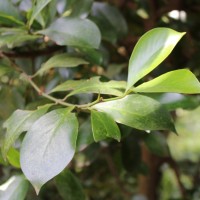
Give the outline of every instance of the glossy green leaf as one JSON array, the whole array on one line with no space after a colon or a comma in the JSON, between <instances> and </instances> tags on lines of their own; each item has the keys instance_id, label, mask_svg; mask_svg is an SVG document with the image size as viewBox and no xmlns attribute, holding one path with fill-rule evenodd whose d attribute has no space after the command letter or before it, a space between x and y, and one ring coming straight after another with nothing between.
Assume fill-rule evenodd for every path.
<instances>
[{"instance_id":1,"label":"glossy green leaf","mask_svg":"<svg viewBox=\"0 0 200 200\"><path fill-rule=\"evenodd\" d=\"M140 92L152 93L157 92L155 93L162 92L171 92L180 93L193 94L200 93L200 84L199 82L193 73L186 69L179 69L181 70L177 70L166 73L150 81L144 83L133 89L135 90L133 91Z\"/></svg>"},{"instance_id":2,"label":"glossy green leaf","mask_svg":"<svg viewBox=\"0 0 200 200\"><path fill-rule=\"evenodd\" d=\"M38 194L42 185L54 177L62 171L66 167L73 157L76 149L76 143L78 131L78 122L75 114L70 112L72 108L62 108L60 109L54 110L46 114L37 120L31 127L27 133L22 143L20 154L20 161L22 170L26 177L31 182L35 189L37 194Z\"/></svg>"},{"instance_id":3,"label":"glossy green leaf","mask_svg":"<svg viewBox=\"0 0 200 200\"><path fill-rule=\"evenodd\" d=\"M111 116L110 116L106 113L102 112L98 112L94 110L92 110L91 113L91 120L93 135L95 141L97 142L107 138L112 138L118 140L116 141L120 141L121 137L121 134L119 129L116 123Z\"/></svg>"},{"instance_id":4,"label":"glossy green leaf","mask_svg":"<svg viewBox=\"0 0 200 200\"><path fill-rule=\"evenodd\" d=\"M24 200L29 186L28 182L23 175L14 175L16 176L12 176L8 181L1 185L0 186L0 200Z\"/></svg>"},{"instance_id":5,"label":"glossy green leaf","mask_svg":"<svg viewBox=\"0 0 200 200\"><path fill-rule=\"evenodd\" d=\"M64 171L56 177L56 185L60 195L62 196L63 200L85 200L86 198L82 187L79 180L74 176L72 172L69 171L71 170L66 170Z\"/></svg>"},{"instance_id":6,"label":"glossy green leaf","mask_svg":"<svg viewBox=\"0 0 200 200\"><path fill-rule=\"evenodd\" d=\"M7 154L7 158L9 163L13 166L17 168L20 168L20 156L19 151L15 150L17 149L11 148L10 148Z\"/></svg>"},{"instance_id":7,"label":"glossy green leaf","mask_svg":"<svg viewBox=\"0 0 200 200\"><path fill-rule=\"evenodd\" d=\"M22 132L29 130L33 123L40 117L46 113L49 108L52 104L47 104L44 106L38 107L38 109L34 111L20 110L16 110L9 118L4 124L3 126L7 129L3 143L2 149L2 153L4 157L5 160L6 158L7 153L10 148L18 138Z\"/></svg>"},{"instance_id":8,"label":"glossy green leaf","mask_svg":"<svg viewBox=\"0 0 200 200\"><path fill-rule=\"evenodd\" d=\"M125 97L121 99L105 102L97 104L91 107L99 111L108 113L116 122L124 124L128 126L142 130L170 130L175 131L175 129L170 115L166 109L160 103L153 99L149 97L137 94L133 94Z\"/></svg>"},{"instance_id":9,"label":"glossy green leaf","mask_svg":"<svg viewBox=\"0 0 200 200\"><path fill-rule=\"evenodd\" d=\"M133 51L130 59L129 62L128 80L127 89L128 90L139 80L150 72L158 66L171 52L174 48L175 46L181 38L185 33L180 33L168 28L156 28L151 30L146 33L140 38Z\"/></svg>"},{"instance_id":10,"label":"glossy green leaf","mask_svg":"<svg viewBox=\"0 0 200 200\"><path fill-rule=\"evenodd\" d=\"M56 55L52 57L48 60L48 61L44 63L38 71L37 74L41 74L50 69L54 67L54 68L59 67L75 67L82 64L88 64L88 62L82 58L77 56L72 55L65 53L63 54Z\"/></svg>"},{"instance_id":11,"label":"glossy green leaf","mask_svg":"<svg viewBox=\"0 0 200 200\"><path fill-rule=\"evenodd\" d=\"M85 80L84 79L76 81L77 80L70 80L65 82L60 85L59 85L52 90L51 93L53 92L68 91L72 90L68 95L68 97L77 94L84 93L88 93L107 94L116 96L120 96L123 95L123 91L125 91L126 86L126 82L122 81L116 81L102 82L98 79L100 79L99 75L98 77L92 77L91 79Z\"/></svg>"},{"instance_id":12,"label":"glossy green leaf","mask_svg":"<svg viewBox=\"0 0 200 200\"><path fill-rule=\"evenodd\" d=\"M97 26L91 21L87 19L69 18L60 18L55 21L46 29L38 32L39 33L46 35L51 39L57 43L59 45L66 45L78 47L93 48L98 48L100 44L101 38L100 32Z\"/></svg>"},{"instance_id":13,"label":"glossy green leaf","mask_svg":"<svg viewBox=\"0 0 200 200\"><path fill-rule=\"evenodd\" d=\"M32 13L31 15L28 23L29 27L30 27L35 19L39 14L45 7L46 6L52 1L50 0L36 0L34 5L33 8Z\"/></svg>"},{"instance_id":14,"label":"glossy green leaf","mask_svg":"<svg viewBox=\"0 0 200 200\"><path fill-rule=\"evenodd\" d=\"M126 22L123 16L117 8L106 3L98 2L94 2L92 7L92 11L91 14L92 18L98 25L101 31L102 35L103 38L114 43L118 40L117 39L126 34L128 29L127 26Z\"/></svg>"}]
</instances>

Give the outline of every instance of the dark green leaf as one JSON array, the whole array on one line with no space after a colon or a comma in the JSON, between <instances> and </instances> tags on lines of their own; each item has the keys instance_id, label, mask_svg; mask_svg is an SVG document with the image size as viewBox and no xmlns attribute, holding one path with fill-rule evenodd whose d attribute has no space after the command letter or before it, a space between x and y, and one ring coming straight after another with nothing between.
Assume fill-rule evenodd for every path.
<instances>
[{"instance_id":1,"label":"dark green leaf","mask_svg":"<svg viewBox=\"0 0 200 200\"><path fill-rule=\"evenodd\" d=\"M99 111L108 113L108 114L114 118L116 122L124 124L131 127L143 130L170 130L175 131L175 129L170 115L168 112L160 103L153 99L149 97L141 95L135 94L131 95L129 95L121 99L100 103L93 106L91 107Z\"/></svg>"},{"instance_id":2,"label":"dark green leaf","mask_svg":"<svg viewBox=\"0 0 200 200\"><path fill-rule=\"evenodd\" d=\"M74 0L70 6L69 6L67 11L63 14L65 15L66 14L67 16L74 17L86 18L88 15L90 11L91 7L93 3L93 0L75 0L75 2ZM68 14L69 13L71 14Z\"/></svg>"},{"instance_id":3,"label":"dark green leaf","mask_svg":"<svg viewBox=\"0 0 200 200\"><path fill-rule=\"evenodd\" d=\"M66 170L64 171L56 177L56 185L61 196L62 196L63 200L85 200L86 198L85 194L84 193L83 189L79 181L69 170Z\"/></svg>"},{"instance_id":4,"label":"dark green leaf","mask_svg":"<svg viewBox=\"0 0 200 200\"><path fill-rule=\"evenodd\" d=\"M101 31L102 35L102 37L114 43L116 42L118 38L126 34L127 32L127 25L125 20L123 16L117 8L106 3L99 2L95 2L94 4L93 2L92 10L91 14L94 19L94 20L98 25Z\"/></svg>"},{"instance_id":5,"label":"dark green leaf","mask_svg":"<svg viewBox=\"0 0 200 200\"><path fill-rule=\"evenodd\" d=\"M10 0L0 0L0 24L7 25L23 25L25 24L21 21L21 17L18 10L14 6L11 2Z\"/></svg>"},{"instance_id":6,"label":"dark green leaf","mask_svg":"<svg viewBox=\"0 0 200 200\"><path fill-rule=\"evenodd\" d=\"M0 199L3 200L24 200L29 186L28 182L23 175L16 175L14 176L13 176L6 182L2 185L0 187Z\"/></svg>"},{"instance_id":7,"label":"dark green leaf","mask_svg":"<svg viewBox=\"0 0 200 200\"><path fill-rule=\"evenodd\" d=\"M51 0L36 0L35 3L35 5L33 7L32 13L31 15L28 23L29 27L30 27L35 19L45 7L46 6L50 3L48 2L51 2Z\"/></svg>"},{"instance_id":8,"label":"dark green leaf","mask_svg":"<svg viewBox=\"0 0 200 200\"><path fill-rule=\"evenodd\" d=\"M120 141L121 137L120 131L117 125L113 119L113 118L108 115L107 113L99 112L92 110L91 113L91 120L93 135L95 141L97 142L107 138L113 138L117 140L118 141Z\"/></svg>"},{"instance_id":9,"label":"dark green leaf","mask_svg":"<svg viewBox=\"0 0 200 200\"><path fill-rule=\"evenodd\" d=\"M91 21L87 19L69 18L60 18L53 22L47 29L37 32L46 35L54 41L59 45L66 45L78 47L91 48L98 48L101 40L101 37L100 32L97 26Z\"/></svg>"},{"instance_id":10,"label":"dark green leaf","mask_svg":"<svg viewBox=\"0 0 200 200\"><path fill-rule=\"evenodd\" d=\"M91 124L90 120L86 120L85 122L80 125L78 134L77 143L77 147L76 151L80 151L84 149L89 145L94 142L92 131Z\"/></svg>"},{"instance_id":11,"label":"dark green leaf","mask_svg":"<svg viewBox=\"0 0 200 200\"><path fill-rule=\"evenodd\" d=\"M2 153L4 157L5 160L6 158L7 153L10 148L18 138L22 132L29 130L33 123L40 117L46 113L49 108L52 104L48 104L44 106L38 107L38 109L34 111L16 110L4 124L4 128L8 129L7 130L4 140L2 148Z\"/></svg>"},{"instance_id":12,"label":"dark green leaf","mask_svg":"<svg viewBox=\"0 0 200 200\"><path fill-rule=\"evenodd\" d=\"M74 56L66 53L62 54L56 55L52 57L48 60L48 61L44 63L38 71L37 74L41 74L50 69L54 67L54 68L57 67L75 67L82 64L87 64L89 63L82 58L77 56Z\"/></svg>"},{"instance_id":13,"label":"dark green leaf","mask_svg":"<svg viewBox=\"0 0 200 200\"><path fill-rule=\"evenodd\" d=\"M35 35L28 35L28 34L24 32L20 32L22 33L12 34L0 35L0 47L8 46L6 47L10 48L17 47L17 46L21 46L24 42L28 42L37 40L37 39L41 38L41 36Z\"/></svg>"},{"instance_id":14,"label":"dark green leaf","mask_svg":"<svg viewBox=\"0 0 200 200\"><path fill-rule=\"evenodd\" d=\"M135 88L134 87L134 91L139 92L154 93L161 92L171 92L180 93L193 94L200 93L200 84L199 82L193 73L186 69L179 69L181 70L177 70L166 73L152 80L142 84Z\"/></svg>"},{"instance_id":15,"label":"dark green leaf","mask_svg":"<svg viewBox=\"0 0 200 200\"><path fill-rule=\"evenodd\" d=\"M76 149L76 143L78 131L78 122L75 114L70 112L73 108L63 108L51 111L40 118L33 124L27 133L22 143L20 155L20 161L22 170L26 177L31 182L35 189L37 194L39 193L40 189L46 182L54 177L62 171L66 167L73 157Z\"/></svg>"},{"instance_id":16,"label":"dark green leaf","mask_svg":"<svg viewBox=\"0 0 200 200\"><path fill-rule=\"evenodd\" d=\"M144 141L150 151L154 154L160 156L169 156L169 151L166 139L164 135L159 133L153 133L149 134L146 134L144 138Z\"/></svg>"},{"instance_id":17,"label":"dark green leaf","mask_svg":"<svg viewBox=\"0 0 200 200\"><path fill-rule=\"evenodd\" d=\"M135 83L154 69L169 55L174 48L175 46L181 38L185 33L180 33L168 28L156 28L151 30L146 33L140 38L133 51L131 57L129 61L129 66L128 79L127 90L129 90Z\"/></svg>"},{"instance_id":18,"label":"dark green leaf","mask_svg":"<svg viewBox=\"0 0 200 200\"><path fill-rule=\"evenodd\" d=\"M69 91L72 90L68 95L68 97L74 95L74 94L87 93L88 93L107 94L116 96L120 96L124 94L123 93L122 91L125 91L126 86L126 82L122 81L116 81L102 82L98 79L100 79L100 77L92 77L91 79L85 80L79 80L77 81L73 80L67 81L58 86L54 88L51 92Z\"/></svg>"}]
</instances>

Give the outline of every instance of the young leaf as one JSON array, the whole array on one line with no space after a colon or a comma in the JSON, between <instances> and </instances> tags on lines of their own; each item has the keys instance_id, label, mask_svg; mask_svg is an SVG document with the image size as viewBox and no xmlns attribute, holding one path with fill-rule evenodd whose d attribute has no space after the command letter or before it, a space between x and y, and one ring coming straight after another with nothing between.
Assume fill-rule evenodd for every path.
<instances>
[{"instance_id":1,"label":"young leaf","mask_svg":"<svg viewBox=\"0 0 200 200\"><path fill-rule=\"evenodd\" d=\"M66 45L78 47L94 48L98 48L100 44L101 38L100 32L97 26L91 21L87 19L69 18L60 18L55 21L46 29L38 32L39 33L46 35L54 41L59 45Z\"/></svg>"},{"instance_id":2,"label":"young leaf","mask_svg":"<svg viewBox=\"0 0 200 200\"><path fill-rule=\"evenodd\" d=\"M47 112L47 111L52 104L48 104L44 106L38 107L38 109L34 111L16 110L4 124L3 126L7 129L3 143L2 149L2 153L5 160L8 151L13 144L18 138L22 132L27 131L36 120Z\"/></svg>"},{"instance_id":3,"label":"young leaf","mask_svg":"<svg viewBox=\"0 0 200 200\"><path fill-rule=\"evenodd\" d=\"M38 195L40 189L46 182L54 177L62 171L66 167L73 157L76 149L76 144L78 129L78 122L75 114L70 112L72 108L63 108L54 110L46 114L37 120L32 126L27 133L22 143L20 154L20 161L22 170L26 177L31 182L35 189Z\"/></svg>"},{"instance_id":4,"label":"young leaf","mask_svg":"<svg viewBox=\"0 0 200 200\"><path fill-rule=\"evenodd\" d=\"M97 142L107 138L107 137L117 139L115 140L120 141L121 137L120 131L117 125L113 119L113 118L108 115L107 113L99 112L92 110L91 113L91 120L93 135L95 141Z\"/></svg>"},{"instance_id":5,"label":"young leaf","mask_svg":"<svg viewBox=\"0 0 200 200\"><path fill-rule=\"evenodd\" d=\"M127 89L128 90L139 80L150 72L158 66L171 52L174 48L175 46L181 38L185 33L180 33L168 28L156 28L151 30L146 33L140 38L133 51L130 59L129 62L128 80Z\"/></svg>"},{"instance_id":6,"label":"young leaf","mask_svg":"<svg viewBox=\"0 0 200 200\"><path fill-rule=\"evenodd\" d=\"M0 199L3 200L24 200L29 186L28 182L23 175L14 175L16 176L12 176L8 181L1 185L0 186Z\"/></svg>"},{"instance_id":7,"label":"young leaf","mask_svg":"<svg viewBox=\"0 0 200 200\"><path fill-rule=\"evenodd\" d=\"M125 97L121 99L105 102L97 104L91 107L99 111L107 113L111 116L112 116L115 121L119 123L124 124L128 126L142 130L170 130L175 131L175 129L170 115L166 109L160 103L153 99L149 97L141 95L136 94L132 94Z\"/></svg>"},{"instance_id":8,"label":"young leaf","mask_svg":"<svg viewBox=\"0 0 200 200\"><path fill-rule=\"evenodd\" d=\"M38 70L37 74L41 74L50 69L54 67L54 68L57 67L75 67L82 64L88 64L88 62L84 60L84 59L77 56L75 56L65 53L57 55L56 55L52 57L46 62L42 65L42 67Z\"/></svg>"},{"instance_id":9,"label":"young leaf","mask_svg":"<svg viewBox=\"0 0 200 200\"><path fill-rule=\"evenodd\" d=\"M86 198L85 194L84 193L83 189L79 181L69 170L66 170L64 171L56 177L56 185L60 195L61 195L64 200L85 200Z\"/></svg>"},{"instance_id":10,"label":"young leaf","mask_svg":"<svg viewBox=\"0 0 200 200\"><path fill-rule=\"evenodd\" d=\"M200 93L200 84L199 82L193 73L186 69L179 69L181 70L177 70L166 73L152 80L142 84L135 88L134 87L134 91L139 92L153 93L164 92L171 92L180 93L193 94Z\"/></svg>"},{"instance_id":11,"label":"young leaf","mask_svg":"<svg viewBox=\"0 0 200 200\"><path fill-rule=\"evenodd\" d=\"M19 153L16 149L12 148L10 148L9 152L8 150L7 158L10 164L15 167L18 168L20 168L20 157Z\"/></svg>"},{"instance_id":12,"label":"young leaf","mask_svg":"<svg viewBox=\"0 0 200 200\"><path fill-rule=\"evenodd\" d=\"M123 95L123 90L125 91L126 86L126 82L122 81L116 81L102 82L98 79L100 79L99 75L98 77L93 77L87 80L70 80L65 82L60 85L59 85L52 90L51 93L53 92L68 91L72 90L73 91L68 94L68 97L76 94L85 93L109 94L110 95L119 96Z\"/></svg>"},{"instance_id":13,"label":"young leaf","mask_svg":"<svg viewBox=\"0 0 200 200\"><path fill-rule=\"evenodd\" d=\"M33 8L32 13L28 22L29 27L30 27L35 19L38 15L45 7L45 5L46 7L48 3L52 1L50 0L36 0L35 3L35 4Z\"/></svg>"}]
</instances>

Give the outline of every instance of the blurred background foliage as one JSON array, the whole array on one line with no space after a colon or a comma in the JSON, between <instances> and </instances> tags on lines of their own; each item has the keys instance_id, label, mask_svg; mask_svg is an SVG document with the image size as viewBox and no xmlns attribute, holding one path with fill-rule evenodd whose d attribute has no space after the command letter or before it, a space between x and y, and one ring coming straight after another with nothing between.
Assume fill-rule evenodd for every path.
<instances>
[{"instance_id":1,"label":"blurred background foliage","mask_svg":"<svg viewBox=\"0 0 200 200\"><path fill-rule=\"evenodd\" d=\"M173 114L178 134L163 132L155 132L147 133L120 125L123 140L119 143L112 140L106 140L99 143L94 143L91 137L91 129L87 113L79 114L81 127L79 131L80 136L78 142L77 153L67 170L49 182L42 188L38 198L31 186L28 190L28 194L25 199L30 200L36 199L41 200L80 200L84 199L101 200L200 200L200 141L198 137L200 133L200 96L175 94L171 94L151 95L151 96L166 105ZM37 82L41 85L41 89L48 92L57 84L68 79L75 79L88 78L98 74L104 80L114 79L119 80L126 80L128 61L134 47L140 36L154 27L168 27L178 31L187 33L168 58L158 68L148 75L142 81L150 80L159 75L174 69L189 68L200 79L200 0L111 0L103 1L81 0L57 0L50 3L35 20L32 27L36 31L46 27L59 16L66 16L88 18L97 24L101 32L102 38L101 45L98 50L83 48L74 49L70 47L66 48L61 46L54 45L46 38L46 43L40 38L36 41L27 41L23 43L17 43L10 40L7 46L1 46L1 51L5 51L9 57L13 58L27 73L34 74L42 63L58 51L77 52L86 57L91 64L76 68L59 69L51 70L44 77L38 77ZM20 78L19 80L18 74L8 67L8 63L4 60L0 60L0 124L10 116L12 112L18 108L25 109L33 109L37 106L47 102ZM4 183L12 175L19 174L19 152L11 148L9 164L0 157L0 182ZM32 5L30 0L12 0L13 5L19 9L15 14L17 19L25 19L29 14ZM81 104L93 99L93 95L77 95L70 100ZM0 20L5 10L0 3ZM9 20L2 23L1 27L9 27ZM15 144L16 150L20 145L20 140ZM56 97L63 97L63 93L58 93ZM3 128L0 128L1 138L4 132ZM11 181L18 181L19 177L17 176ZM2 34L0 40L1 44Z\"/></svg>"}]
</instances>

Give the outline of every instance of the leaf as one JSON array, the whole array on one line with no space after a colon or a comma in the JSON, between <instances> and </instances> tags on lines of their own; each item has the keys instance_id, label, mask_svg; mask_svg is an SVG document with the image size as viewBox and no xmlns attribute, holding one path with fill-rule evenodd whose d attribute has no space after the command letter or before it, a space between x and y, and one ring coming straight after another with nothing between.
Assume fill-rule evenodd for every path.
<instances>
[{"instance_id":1,"label":"leaf","mask_svg":"<svg viewBox=\"0 0 200 200\"><path fill-rule=\"evenodd\" d=\"M21 17L17 8L15 8L13 4L12 4L10 0L0 0L0 24L12 26L15 25L19 25L23 26L24 24L22 20L21 22Z\"/></svg>"},{"instance_id":2,"label":"leaf","mask_svg":"<svg viewBox=\"0 0 200 200\"><path fill-rule=\"evenodd\" d=\"M123 89L125 92L126 82L122 81L116 81L102 82L98 79L100 79L99 75L98 77L93 77L87 80L81 79L83 80L70 80L63 83L54 88L50 93L64 91L68 91L72 90L73 91L68 94L68 97L77 94L84 93L88 93L107 94L116 96L120 96L123 95Z\"/></svg>"},{"instance_id":3,"label":"leaf","mask_svg":"<svg viewBox=\"0 0 200 200\"><path fill-rule=\"evenodd\" d=\"M28 182L23 175L17 175L13 176L6 182L2 185L0 187L0 200L24 200L29 186Z\"/></svg>"},{"instance_id":4,"label":"leaf","mask_svg":"<svg viewBox=\"0 0 200 200\"><path fill-rule=\"evenodd\" d=\"M2 59L0 61L0 77L12 71L13 71L10 67L8 63L7 64L6 60Z\"/></svg>"},{"instance_id":5,"label":"leaf","mask_svg":"<svg viewBox=\"0 0 200 200\"><path fill-rule=\"evenodd\" d=\"M10 164L15 167L18 168L20 168L20 157L19 153L16 149L12 148L10 148L9 152L8 150L7 158Z\"/></svg>"},{"instance_id":6,"label":"leaf","mask_svg":"<svg viewBox=\"0 0 200 200\"><path fill-rule=\"evenodd\" d=\"M185 33L180 33L168 28L156 28L151 30L146 33L140 38L133 51L130 59L129 62L128 80L127 89L128 90L139 80L150 72L158 66L171 52L174 48L175 46L181 38Z\"/></svg>"},{"instance_id":7,"label":"leaf","mask_svg":"<svg viewBox=\"0 0 200 200\"><path fill-rule=\"evenodd\" d=\"M78 131L78 122L76 117L74 113L70 113L72 108L71 107L67 108L54 110L46 114L37 120L32 126L27 133L22 143L20 154L20 161L22 170L26 177L31 182L34 187L37 194L38 194L42 185L54 177L62 171L66 167L73 157L76 149L76 143Z\"/></svg>"},{"instance_id":8,"label":"leaf","mask_svg":"<svg viewBox=\"0 0 200 200\"><path fill-rule=\"evenodd\" d=\"M139 92L153 93L164 92L184 93L189 94L193 94L200 93L200 84L199 82L193 73L186 69L179 69L181 70L177 70L166 73L152 80L142 84L135 88L134 87L134 91Z\"/></svg>"},{"instance_id":9,"label":"leaf","mask_svg":"<svg viewBox=\"0 0 200 200\"><path fill-rule=\"evenodd\" d=\"M66 170L64 171L56 177L56 185L60 195L62 196L63 200L85 200L86 198L82 187L79 180L74 176L72 172L69 171L71 170Z\"/></svg>"},{"instance_id":10,"label":"leaf","mask_svg":"<svg viewBox=\"0 0 200 200\"><path fill-rule=\"evenodd\" d=\"M172 111L178 109L176 108L192 109L196 108L199 104L199 100L194 96L189 95L187 96L181 94L175 93L151 93L147 95L152 98L153 98L158 101L166 107L168 111L169 110Z\"/></svg>"},{"instance_id":11,"label":"leaf","mask_svg":"<svg viewBox=\"0 0 200 200\"><path fill-rule=\"evenodd\" d=\"M32 13L28 22L29 27L30 27L35 19L38 15L45 7L46 6L52 1L50 0L36 0L35 3L35 5L33 7Z\"/></svg>"},{"instance_id":12,"label":"leaf","mask_svg":"<svg viewBox=\"0 0 200 200\"><path fill-rule=\"evenodd\" d=\"M97 26L91 21L87 19L69 18L59 18L51 24L48 28L37 32L46 35L54 41L59 45L66 45L78 47L93 48L98 48L100 44L101 38L100 32Z\"/></svg>"},{"instance_id":13,"label":"leaf","mask_svg":"<svg viewBox=\"0 0 200 200\"><path fill-rule=\"evenodd\" d=\"M169 151L166 139L164 135L159 133L153 133L151 134L145 134L144 141L146 145L150 151L152 153L156 155L162 157L160 156L164 157L165 155L165 157L169 156Z\"/></svg>"},{"instance_id":14,"label":"leaf","mask_svg":"<svg viewBox=\"0 0 200 200\"><path fill-rule=\"evenodd\" d=\"M114 43L118 40L117 39L126 34L128 30L126 21L125 20L123 16L117 8L106 3L98 2L94 2L92 8L92 13L91 11L92 18L96 23L100 29L102 34L102 37Z\"/></svg>"},{"instance_id":15,"label":"leaf","mask_svg":"<svg viewBox=\"0 0 200 200\"><path fill-rule=\"evenodd\" d=\"M93 0L76 0L71 3L71 4L68 8L68 9L64 14L65 16L65 13L69 15L70 17L74 17L85 18L87 17L90 11L91 7L93 3ZM67 3L68 5L68 2Z\"/></svg>"},{"instance_id":16,"label":"leaf","mask_svg":"<svg viewBox=\"0 0 200 200\"><path fill-rule=\"evenodd\" d=\"M23 132L29 130L33 123L40 117L46 113L49 108L52 104L47 104L47 105L39 107L38 108L37 110L33 111L17 110L10 116L8 120L7 119L3 125L3 127L7 129L3 143L2 149L2 153L5 160L6 158L7 153L10 148L18 138L21 134Z\"/></svg>"},{"instance_id":17,"label":"leaf","mask_svg":"<svg viewBox=\"0 0 200 200\"><path fill-rule=\"evenodd\" d=\"M21 46L24 42L28 42L36 40L42 37L38 36L39 35L29 35L25 33L19 33L17 34L12 34L0 35L0 47L8 46L6 47L11 48L15 48L13 47Z\"/></svg>"},{"instance_id":18,"label":"leaf","mask_svg":"<svg viewBox=\"0 0 200 200\"><path fill-rule=\"evenodd\" d=\"M175 131L175 129L170 115L165 108L160 103L153 99L149 97L137 94L133 94L125 97L121 99L105 102L97 104L91 107L99 111L107 113L117 122L137 129L144 130L170 130Z\"/></svg>"},{"instance_id":19,"label":"leaf","mask_svg":"<svg viewBox=\"0 0 200 200\"><path fill-rule=\"evenodd\" d=\"M121 137L121 134L119 129L117 125L113 119L113 118L108 115L107 113L99 112L92 110L91 113L91 120L93 135L95 141L97 142L107 138L107 137L115 139L118 141L120 141Z\"/></svg>"},{"instance_id":20,"label":"leaf","mask_svg":"<svg viewBox=\"0 0 200 200\"><path fill-rule=\"evenodd\" d=\"M72 55L65 53L57 55L56 55L52 57L46 62L42 65L42 67L38 70L37 74L41 74L50 69L54 67L54 68L57 67L75 67L82 64L88 64L88 62L82 58L77 56Z\"/></svg>"},{"instance_id":21,"label":"leaf","mask_svg":"<svg viewBox=\"0 0 200 200\"><path fill-rule=\"evenodd\" d=\"M90 120L87 120L81 124L79 128L78 136L77 141L77 146L76 151L81 151L87 147L89 145L94 142L92 131L91 124Z\"/></svg>"}]
</instances>

